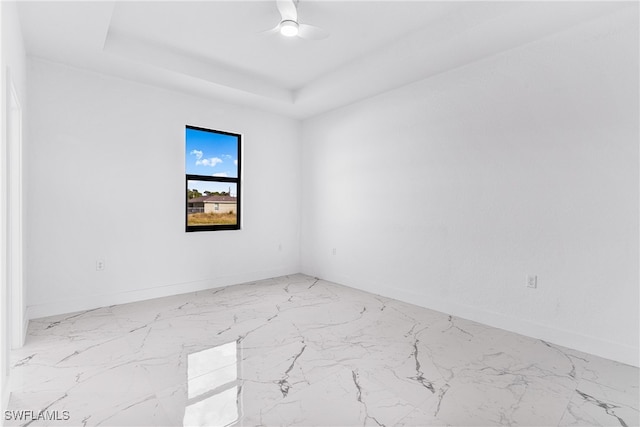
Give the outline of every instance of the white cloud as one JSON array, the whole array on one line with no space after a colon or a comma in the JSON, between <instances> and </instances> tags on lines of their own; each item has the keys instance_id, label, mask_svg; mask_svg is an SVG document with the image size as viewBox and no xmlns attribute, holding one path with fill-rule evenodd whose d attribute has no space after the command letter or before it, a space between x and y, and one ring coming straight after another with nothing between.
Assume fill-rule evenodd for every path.
<instances>
[{"instance_id":1,"label":"white cloud","mask_svg":"<svg viewBox=\"0 0 640 427\"><path fill-rule=\"evenodd\" d=\"M218 173L211 175L214 177L228 177L228 173L226 172L220 172L222 173Z\"/></svg>"},{"instance_id":2,"label":"white cloud","mask_svg":"<svg viewBox=\"0 0 640 427\"><path fill-rule=\"evenodd\" d=\"M235 161L234 159L234 165L237 166L238 164L237 158Z\"/></svg>"},{"instance_id":3,"label":"white cloud","mask_svg":"<svg viewBox=\"0 0 640 427\"><path fill-rule=\"evenodd\" d=\"M199 158L196 162L196 165L200 165L214 167L218 164L223 163L222 159L215 157L207 159L208 158L202 159Z\"/></svg>"},{"instance_id":4,"label":"white cloud","mask_svg":"<svg viewBox=\"0 0 640 427\"><path fill-rule=\"evenodd\" d=\"M195 149L190 152L191 155L195 155L198 160L200 160L202 158L203 154L203 152Z\"/></svg>"}]
</instances>

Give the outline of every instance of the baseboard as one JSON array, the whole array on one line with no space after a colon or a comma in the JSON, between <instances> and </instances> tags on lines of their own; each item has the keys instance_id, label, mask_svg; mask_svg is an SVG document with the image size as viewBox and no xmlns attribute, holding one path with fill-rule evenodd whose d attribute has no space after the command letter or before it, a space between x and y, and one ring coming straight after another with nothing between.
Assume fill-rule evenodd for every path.
<instances>
[{"instance_id":1,"label":"baseboard","mask_svg":"<svg viewBox=\"0 0 640 427\"><path fill-rule=\"evenodd\" d=\"M27 316L27 312L26 307L23 311L22 324L20 331L20 335L16 342L12 337L11 348L12 350L20 348L23 346L26 340L28 324L30 319Z\"/></svg>"},{"instance_id":2,"label":"baseboard","mask_svg":"<svg viewBox=\"0 0 640 427\"><path fill-rule=\"evenodd\" d=\"M25 344L27 335L29 321L28 312L27 308L24 309L23 317L23 321L22 338L21 347Z\"/></svg>"},{"instance_id":3,"label":"baseboard","mask_svg":"<svg viewBox=\"0 0 640 427\"><path fill-rule=\"evenodd\" d=\"M358 281L348 277L335 277L326 279L361 290L423 307L462 318L548 342L640 368L640 349L618 343L579 334L571 331L555 328L521 319L446 300L389 287L388 285L367 283L367 287L358 286Z\"/></svg>"},{"instance_id":4,"label":"baseboard","mask_svg":"<svg viewBox=\"0 0 640 427\"><path fill-rule=\"evenodd\" d=\"M541 340L633 366L640 366L639 349L621 344L583 335L570 331L551 327L462 304L393 288L385 285L368 282L366 287L358 285L358 281L348 277L336 276L325 279L367 292L373 293L487 325ZM244 273L240 275L227 276L110 294L103 294L71 299L63 299L42 304L28 306L25 320L92 309L111 305L128 303L248 282L299 273L282 269L257 272Z\"/></svg>"},{"instance_id":5,"label":"baseboard","mask_svg":"<svg viewBox=\"0 0 640 427\"><path fill-rule=\"evenodd\" d=\"M277 269L264 271L243 273L238 275L223 276L195 281L160 286L115 293L109 293L73 298L61 299L40 304L28 305L26 315L27 321L33 319L87 310L119 304L123 304L192 292L249 282L299 273L288 269Z\"/></svg>"}]
</instances>

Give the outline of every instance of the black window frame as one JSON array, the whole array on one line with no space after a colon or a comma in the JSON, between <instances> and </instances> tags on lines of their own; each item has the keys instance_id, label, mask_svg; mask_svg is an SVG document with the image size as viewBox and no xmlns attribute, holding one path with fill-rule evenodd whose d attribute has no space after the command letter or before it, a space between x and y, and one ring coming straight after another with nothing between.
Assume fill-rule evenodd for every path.
<instances>
[{"instance_id":1,"label":"black window frame","mask_svg":"<svg viewBox=\"0 0 640 427\"><path fill-rule=\"evenodd\" d=\"M185 185L185 232L213 231L224 230L241 230L241 175L242 155L241 151L242 145L242 134L205 128L190 125L186 125L184 130L189 129L225 135L232 136L237 138L237 177L218 177L203 175L186 174ZM188 206L189 198L188 199L189 181L199 181L236 183L236 224L221 224L199 225L188 225L188 216L189 210Z\"/></svg>"}]
</instances>

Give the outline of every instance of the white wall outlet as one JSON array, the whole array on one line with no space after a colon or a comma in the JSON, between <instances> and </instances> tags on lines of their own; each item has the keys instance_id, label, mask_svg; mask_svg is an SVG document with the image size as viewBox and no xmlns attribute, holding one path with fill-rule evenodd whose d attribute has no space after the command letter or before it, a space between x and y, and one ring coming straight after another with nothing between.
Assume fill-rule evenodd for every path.
<instances>
[{"instance_id":1,"label":"white wall outlet","mask_svg":"<svg viewBox=\"0 0 640 427\"><path fill-rule=\"evenodd\" d=\"M333 255L335 256L337 252L336 248L333 248L332 251L332 255Z\"/></svg>"},{"instance_id":2,"label":"white wall outlet","mask_svg":"<svg viewBox=\"0 0 640 427\"><path fill-rule=\"evenodd\" d=\"M103 260L97 260L96 263L96 271L103 271L105 268L105 261Z\"/></svg>"},{"instance_id":3,"label":"white wall outlet","mask_svg":"<svg viewBox=\"0 0 640 427\"><path fill-rule=\"evenodd\" d=\"M533 288L533 289L537 288L537 276L535 275L528 275L527 278L527 287L529 288Z\"/></svg>"},{"instance_id":4,"label":"white wall outlet","mask_svg":"<svg viewBox=\"0 0 640 427\"><path fill-rule=\"evenodd\" d=\"M278 251L282 251L283 248L281 242L278 246Z\"/></svg>"}]
</instances>

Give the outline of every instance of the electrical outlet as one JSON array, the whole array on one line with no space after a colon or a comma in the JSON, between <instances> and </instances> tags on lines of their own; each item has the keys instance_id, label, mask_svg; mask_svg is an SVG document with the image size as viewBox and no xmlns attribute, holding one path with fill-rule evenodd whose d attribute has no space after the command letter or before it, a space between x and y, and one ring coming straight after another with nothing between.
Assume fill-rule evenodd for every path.
<instances>
[{"instance_id":1,"label":"electrical outlet","mask_svg":"<svg viewBox=\"0 0 640 427\"><path fill-rule=\"evenodd\" d=\"M96 271L103 271L105 268L105 264L104 260L97 260L96 263Z\"/></svg>"},{"instance_id":2,"label":"electrical outlet","mask_svg":"<svg viewBox=\"0 0 640 427\"><path fill-rule=\"evenodd\" d=\"M279 244L278 247L278 251L282 251L282 244Z\"/></svg>"},{"instance_id":3,"label":"electrical outlet","mask_svg":"<svg viewBox=\"0 0 640 427\"><path fill-rule=\"evenodd\" d=\"M332 255L333 255L335 256L337 252L336 248L333 248L332 251Z\"/></svg>"},{"instance_id":4,"label":"electrical outlet","mask_svg":"<svg viewBox=\"0 0 640 427\"><path fill-rule=\"evenodd\" d=\"M537 287L537 276L535 275L531 275L527 276L527 287L530 288L536 289Z\"/></svg>"}]
</instances>

